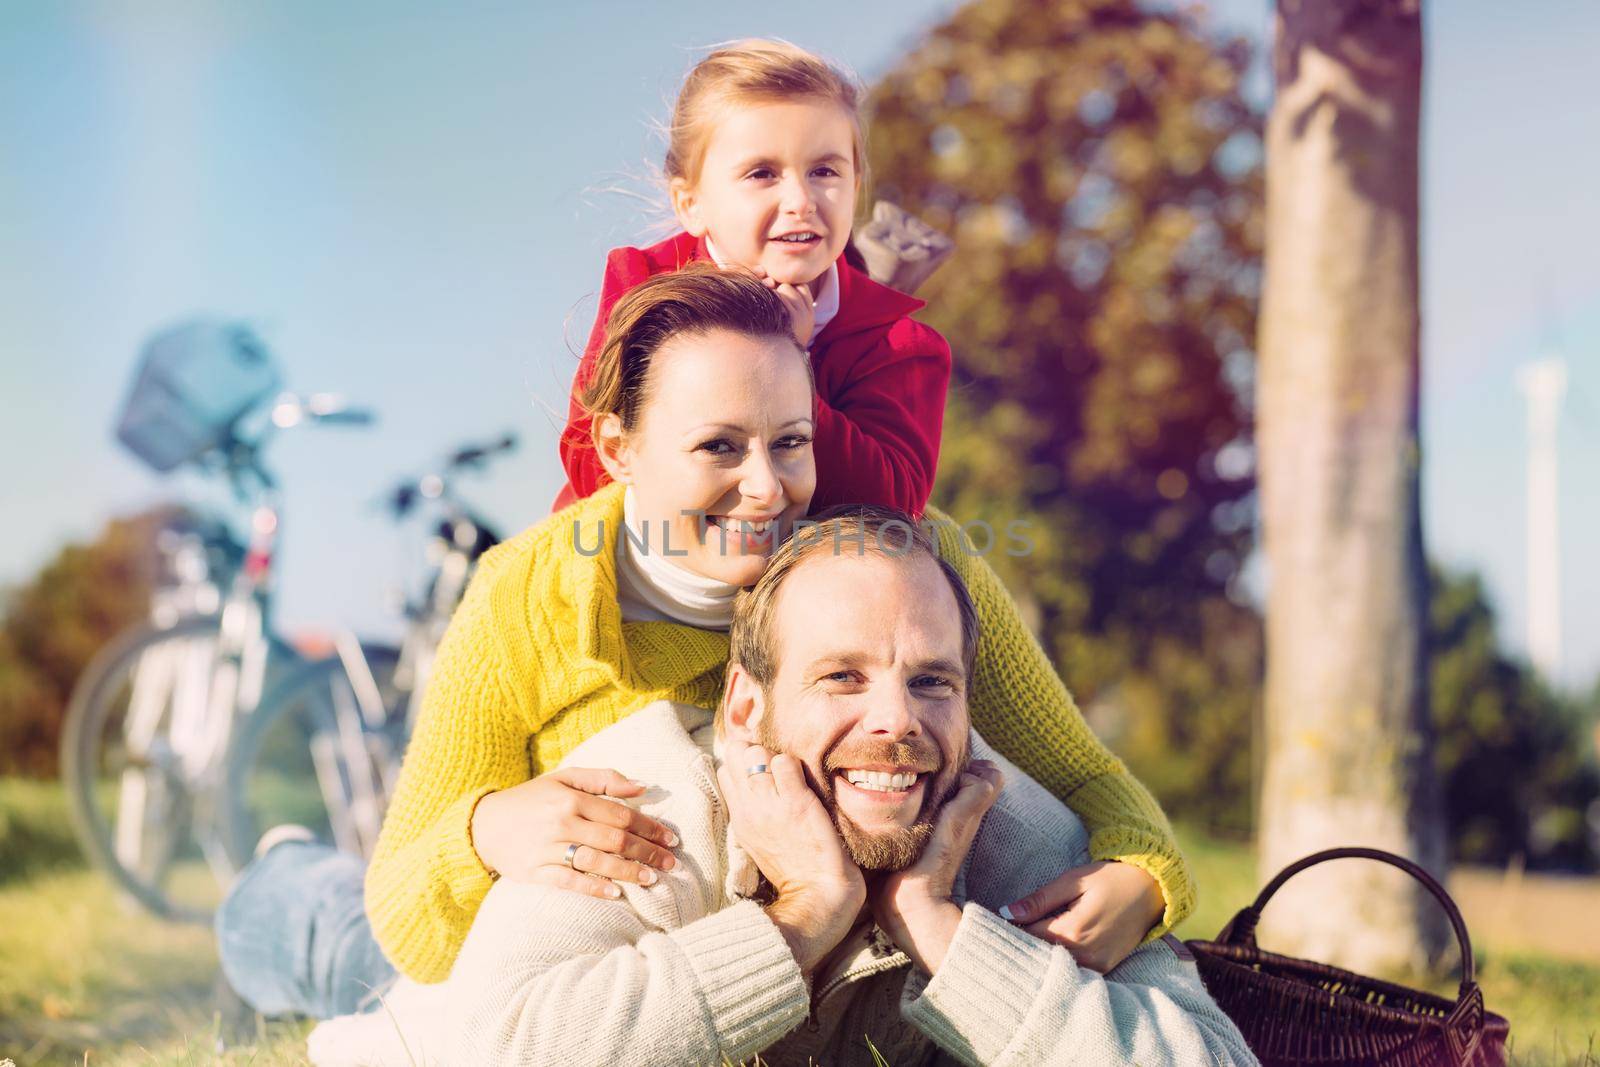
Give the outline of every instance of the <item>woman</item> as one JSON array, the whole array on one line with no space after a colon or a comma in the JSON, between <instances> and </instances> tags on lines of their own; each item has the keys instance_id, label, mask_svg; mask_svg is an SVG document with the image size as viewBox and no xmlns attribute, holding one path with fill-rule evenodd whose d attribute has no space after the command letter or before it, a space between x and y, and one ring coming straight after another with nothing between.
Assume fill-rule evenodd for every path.
<instances>
[{"instance_id":1,"label":"woman","mask_svg":"<svg viewBox=\"0 0 1600 1067\"><path fill-rule=\"evenodd\" d=\"M695 266L650 280L619 301L584 401L594 416L594 446L614 484L531 528L486 557L447 634L364 889L371 930L360 920L360 865L302 841L269 850L218 913L224 970L235 987L260 1010L295 1010L321 1017L348 1011L387 976L382 954L421 982L442 981L493 877L546 881L615 896L614 877L646 883L672 863L670 834L651 819L591 794L636 795L640 787L606 771L566 770L538 777L584 738L661 697L711 707L720 695L733 595L758 576L771 549L806 512L816 483L810 444L816 418L810 365L780 300L749 274ZM1188 877L1159 808L1094 738L988 565L962 551L953 524L941 526L942 552L964 574L986 633L970 691L973 722L991 743L1072 807L1090 831L1097 860L1122 860L1072 874L1087 896L1085 941L1110 964L1193 906ZM285 911L289 927L240 921Z\"/></svg>"}]
</instances>

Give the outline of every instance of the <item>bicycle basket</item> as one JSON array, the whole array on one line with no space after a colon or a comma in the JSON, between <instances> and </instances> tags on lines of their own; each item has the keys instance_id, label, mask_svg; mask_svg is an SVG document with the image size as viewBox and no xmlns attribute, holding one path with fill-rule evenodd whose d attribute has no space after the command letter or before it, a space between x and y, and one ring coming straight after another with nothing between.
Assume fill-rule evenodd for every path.
<instances>
[{"instance_id":1,"label":"bicycle basket","mask_svg":"<svg viewBox=\"0 0 1600 1067\"><path fill-rule=\"evenodd\" d=\"M1295 1064L1360 1065L1367 1067L1497 1067L1505 1062L1508 1020L1485 1009L1481 990L1474 980L1474 961L1468 933L1458 909L1440 884L1413 862L1382 850L1350 847L1317 852L1286 867L1261 892L1254 903L1241 910L1214 941L1188 940L1207 989L1239 1028L1264 1067ZM1398 867L1420 881L1444 907L1459 942L1463 976L1456 1001L1319 963L1265 952L1256 945L1255 929L1267 900L1293 875L1322 861L1350 857L1373 859Z\"/></svg>"},{"instance_id":2,"label":"bicycle basket","mask_svg":"<svg viewBox=\"0 0 1600 1067\"><path fill-rule=\"evenodd\" d=\"M158 471L167 472L220 444L237 420L280 389L280 376L267 350L243 324L197 320L162 331L144 345L138 372L119 419L116 436L132 452Z\"/></svg>"}]
</instances>

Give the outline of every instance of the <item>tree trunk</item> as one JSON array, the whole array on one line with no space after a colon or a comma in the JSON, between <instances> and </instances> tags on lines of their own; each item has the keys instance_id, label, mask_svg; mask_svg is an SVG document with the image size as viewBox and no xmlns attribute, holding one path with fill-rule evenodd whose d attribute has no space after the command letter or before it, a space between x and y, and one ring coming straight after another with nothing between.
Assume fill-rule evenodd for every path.
<instances>
[{"instance_id":1,"label":"tree trunk","mask_svg":"<svg viewBox=\"0 0 1600 1067\"><path fill-rule=\"evenodd\" d=\"M1410 856L1438 874L1445 867L1444 838L1433 771L1426 660L1426 574L1419 513L1418 143L1422 47L1419 0L1279 0L1275 51L1276 97L1266 128L1267 211L1263 297L1259 321L1258 430L1263 537L1268 569L1265 763L1260 810L1259 862L1263 880L1299 856L1335 845L1370 845ZM1267 910L1261 941L1266 947L1364 971L1393 972L1437 966L1449 932L1431 898L1398 872L1370 861L1340 860L1313 869L1290 882Z\"/></svg>"}]
</instances>

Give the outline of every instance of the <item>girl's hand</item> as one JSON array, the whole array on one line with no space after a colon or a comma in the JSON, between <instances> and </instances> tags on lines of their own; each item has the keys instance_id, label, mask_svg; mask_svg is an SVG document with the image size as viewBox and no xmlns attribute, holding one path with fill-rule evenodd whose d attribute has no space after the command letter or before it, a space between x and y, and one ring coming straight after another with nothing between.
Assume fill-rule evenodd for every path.
<instances>
[{"instance_id":1,"label":"girl's hand","mask_svg":"<svg viewBox=\"0 0 1600 1067\"><path fill-rule=\"evenodd\" d=\"M1098 861L1066 872L1050 883L1003 909L1002 914L1035 936L1067 947L1079 965L1103 974L1110 971L1135 950L1164 914L1165 902L1157 882L1144 871L1125 863Z\"/></svg>"},{"instance_id":2,"label":"girl's hand","mask_svg":"<svg viewBox=\"0 0 1600 1067\"><path fill-rule=\"evenodd\" d=\"M621 895L613 880L649 885L657 881L657 871L671 869L676 863L669 849L680 844L674 832L648 816L604 797L635 797L648 788L612 769L563 768L481 798L471 818L472 839L479 858L490 871L513 881L540 883L611 899ZM579 845L570 868L564 859L571 844Z\"/></svg>"},{"instance_id":3,"label":"girl's hand","mask_svg":"<svg viewBox=\"0 0 1600 1067\"><path fill-rule=\"evenodd\" d=\"M778 282L766 274L764 270L758 269L755 274L766 286L777 294L788 311L795 336L803 346L809 346L814 331L815 317L815 304L810 285L804 283L794 284Z\"/></svg>"}]
</instances>

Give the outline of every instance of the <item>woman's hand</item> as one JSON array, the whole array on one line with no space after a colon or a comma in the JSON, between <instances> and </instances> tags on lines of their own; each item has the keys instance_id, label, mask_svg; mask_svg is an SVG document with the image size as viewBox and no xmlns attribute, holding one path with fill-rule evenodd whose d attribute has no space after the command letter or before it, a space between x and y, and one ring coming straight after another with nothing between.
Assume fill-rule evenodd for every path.
<instances>
[{"instance_id":1,"label":"woman's hand","mask_svg":"<svg viewBox=\"0 0 1600 1067\"><path fill-rule=\"evenodd\" d=\"M657 881L657 871L671 869L676 863L669 849L680 844L675 833L647 815L604 797L635 797L648 788L610 769L563 768L481 798L471 818L472 845L488 870L512 881L540 883L611 899L621 895L614 880L649 885ZM570 868L564 860L571 844L578 844Z\"/></svg>"},{"instance_id":2,"label":"woman's hand","mask_svg":"<svg viewBox=\"0 0 1600 1067\"><path fill-rule=\"evenodd\" d=\"M804 283L794 284L777 282L760 268L754 272L763 283L777 294L789 314L794 334L802 346L810 346L815 324L815 301L810 285Z\"/></svg>"},{"instance_id":3,"label":"woman's hand","mask_svg":"<svg viewBox=\"0 0 1600 1067\"><path fill-rule=\"evenodd\" d=\"M885 876L872 891L872 908L877 925L928 974L936 973L960 922L961 910L951 899L955 879L970 849L983 818L999 795L1004 774L990 761L973 760L961 778L957 792L944 804L938 816L933 833L919 858L908 868Z\"/></svg>"},{"instance_id":4,"label":"woman's hand","mask_svg":"<svg viewBox=\"0 0 1600 1067\"><path fill-rule=\"evenodd\" d=\"M1066 946L1079 965L1103 974L1110 971L1135 950L1164 914L1165 900L1155 879L1140 869L1125 863L1098 861L1067 871L1050 883L1002 910L1003 916L1022 926L1034 936Z\"/></svg>"},{"instance_id":5,"label":"woman's hand","mask_svg":"<svg viewBox=\"0 0 1600 1067\"><path fill-rule=\"evenodd\" d=\"M799 760L787 754L770 755L765 748L729 738L716 776L729 808L732 829L738 844L749 853L777 895L767 912L784 936L803 972L808 973L848 934L866 898L864 875L848 855L831 818L807 783ZM752 775L751 767L767 768Z\"/></svg>"}]
</instances>

